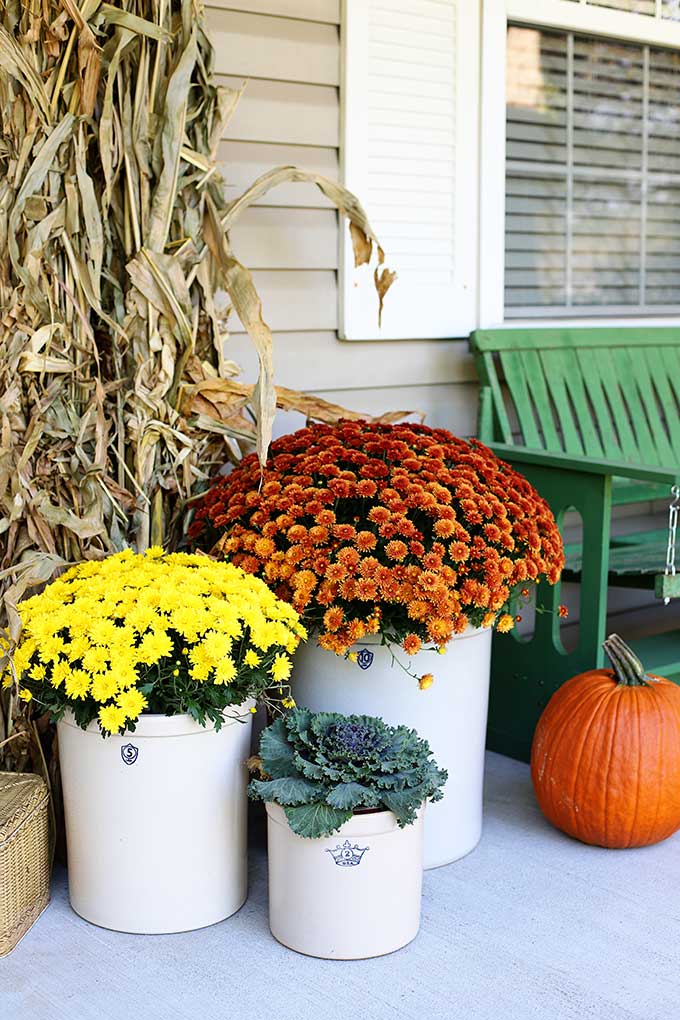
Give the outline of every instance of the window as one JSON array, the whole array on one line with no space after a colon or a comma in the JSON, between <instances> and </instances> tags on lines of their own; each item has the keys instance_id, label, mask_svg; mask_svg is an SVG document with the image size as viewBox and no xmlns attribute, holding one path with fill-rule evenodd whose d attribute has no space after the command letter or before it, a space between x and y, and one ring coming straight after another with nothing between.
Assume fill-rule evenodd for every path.
<instances>
[{"instance_id":1,"label":"window","mask_svg":"<svg viewBox=\"0 0 680 1020\"><path fill-rule=\"evenodd\" d=\"M680 0L506 0L485 0L483 29L480 272L480 325L493 326L518 319L619 321L632 318L663 322L680 314Z\"/></svg>"},{"instance_id":2,"label":"window","mask_svg":"<svg viewBox=\"0 0 680 1020\"><path fill-rule=\"evenodd\" d=\"M463 337L476 327L492 327L524 319L549 321L680 321L680 0L343 0L342 160L345 183L361 197L398 279L387 298L379 329L371 273L356 272L344 230L341 287L342 337L354 340Z\"/></svg>"},{"instance_id":3,"label":"window","mask_svg":"<svg viewBox=\"0 0 680 1020\"><path fill-rule=\"evenodd\" d=\"M676 51L510 25L508 29L506 162L505 307L506 317L541 315L643 314L680 310L680 53Z\"/></svg>"}]
</instances>

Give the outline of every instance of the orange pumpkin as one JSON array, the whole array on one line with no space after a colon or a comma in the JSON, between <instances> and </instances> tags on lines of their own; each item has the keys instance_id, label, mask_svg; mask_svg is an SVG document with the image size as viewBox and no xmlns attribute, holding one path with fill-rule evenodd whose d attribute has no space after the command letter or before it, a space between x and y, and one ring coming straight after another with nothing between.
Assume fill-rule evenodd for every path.
<instances>
[{"instance_id":1,"label":"orange pumpkin","mask_svg":"<svg viewBox=\"0 0 680 1020\"><path fill-rule=\"evenodd\" d=\"M680 687L664 678L646 674L640 661L617 635L610 636L603 644L613 669L594 669L571 678L553 695L539 721L532 744L531 773L537 800L546 818L559 829L586 843L611 848L639 847L662 841L680 828Z\"/></svg>"}]
</instances>

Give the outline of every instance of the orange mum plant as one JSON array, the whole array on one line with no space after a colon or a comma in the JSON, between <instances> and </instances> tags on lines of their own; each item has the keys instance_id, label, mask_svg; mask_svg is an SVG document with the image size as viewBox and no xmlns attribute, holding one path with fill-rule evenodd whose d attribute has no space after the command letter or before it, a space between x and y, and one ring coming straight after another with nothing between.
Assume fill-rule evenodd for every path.
<instances>
[{"instance_id":1,"label":"orange mum plant","mask_svg":"<svg viewBox=\"0 0 680 1020\"><path fill-rule=\"evenodd\" d=\"M510 630L516 621L510 607L528 593L527 584L545 578L554 585L564 564L562 541L550 508L525 479L478 441L464 442L446 431L408 423L392 425L342 420L338 425L312 425L276 441L262 475L256 456L248 456L230 475L220 478L199 501L189 535L198 546L227 556L246 571L263 577L279 596L297 608L322 647L342 655L367 634L381 634L384 641L414 655L424 644L441 648L470 625Z\"/></svg>"}]
</instances>

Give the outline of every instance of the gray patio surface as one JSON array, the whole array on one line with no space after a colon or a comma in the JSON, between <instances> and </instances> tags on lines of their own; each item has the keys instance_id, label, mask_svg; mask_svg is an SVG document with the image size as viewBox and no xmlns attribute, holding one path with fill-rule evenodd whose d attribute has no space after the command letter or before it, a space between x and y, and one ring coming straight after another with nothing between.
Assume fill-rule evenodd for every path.
<instances>
[{"instance_id":1,"label":"gray patio surface","mask_svg":"<svg viewBox=\"0 0 680 1020\"><path fill-rule=\"evenodd\" d=\"M583 846L549 827L535 805L527 766L496 755L488 754L485 831L479 847L464 860L425 875L422 930L413 944L390 957L349 963L315 960L287 951L270 936L267 920L266 857L261 844L251 852L251 891L247 903L237 915L219 925L190 934L150 937L123 935L96 928L78 918L68 906L65 873L56 873L52 904L13 954L0 962L0 1019L5 1020L218 1020L440 1020L673 1020L680 1015L680 834L655 847L631 851L609 851Z\"/></svg>"}]
</instances>

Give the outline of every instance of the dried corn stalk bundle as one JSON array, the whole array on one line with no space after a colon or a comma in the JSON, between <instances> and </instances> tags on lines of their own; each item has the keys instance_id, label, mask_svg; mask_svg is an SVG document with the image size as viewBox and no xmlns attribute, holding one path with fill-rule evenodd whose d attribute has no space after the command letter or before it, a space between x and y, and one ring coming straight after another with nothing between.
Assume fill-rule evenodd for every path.
<instances>
[{"instance_id":1,"label":"dried corn stalk bundle","mask_svg":"<svg viewBox=\"0 0 680 1020\"><path fill-rule=\"evenodd\" d=\"M201 0L5 0L0 15L0 589L6 658L19 631L14 604L27 589L46 581L67 562L104 555L129 544L141 550L153 542L175 545L183 533L187 507L215 468L245 442L255 442L262 458L266 455L277 397L273 382L272 341L251 276L230 249L229 228L250 204L281 181L313 181L350 220L357 265L369 261L375 247L375 280L380 302L393 277L358 201L332 181L285 166L263 176L239 199L228 201L215 163L218 144L241 92L214 86L213 51L206 34ZM258 352L261 376L254 391L233 381L239 369L224 357L228 303L239 316ZM0 716L0 754L20 768L30 750L27 726L6 693ZM342 410L285 390L278 401L316 416L336 417Z\"/></svg>"}]
</instances>

